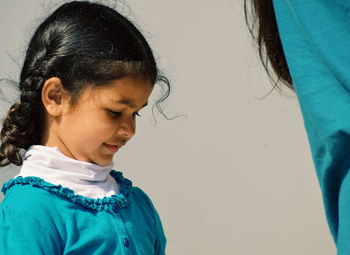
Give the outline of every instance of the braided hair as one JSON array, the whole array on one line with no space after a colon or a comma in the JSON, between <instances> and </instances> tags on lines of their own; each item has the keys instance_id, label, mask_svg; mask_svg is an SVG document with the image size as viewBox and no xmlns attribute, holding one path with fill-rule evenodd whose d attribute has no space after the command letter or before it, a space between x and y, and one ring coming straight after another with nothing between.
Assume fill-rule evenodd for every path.
<instances>
[{"instance_id":1,"label":"braided hair","mask_svg":"<svg viewBox=\"0 0 350 255\"><path fill-rule=\"evenodd\" d=\"M18 165L23 164L20 148L27 149L34 144L40 144L41 138L44 114L44 108L41 98L41 92L44 82L51 77L59 77L64 88L70 94L70 104L75 105L82 91L88 86L104 86L107 82L125 77L139 78L149 80L153 84L159 81L166 85L166 91L156 103L156 107L160 110L159 104L169 96L170 86L166 77L160 75L151 49L147 42L141 33L131 22L116 11L106 6L97 3L73 1L62 5L43 21L34 34L29 44L20 76L19 88L20 92L20 100L11 106L3 124L0 137L1 142L0 153L0 166L5 166L11 163Z\"/></svg>"}]
</instances>

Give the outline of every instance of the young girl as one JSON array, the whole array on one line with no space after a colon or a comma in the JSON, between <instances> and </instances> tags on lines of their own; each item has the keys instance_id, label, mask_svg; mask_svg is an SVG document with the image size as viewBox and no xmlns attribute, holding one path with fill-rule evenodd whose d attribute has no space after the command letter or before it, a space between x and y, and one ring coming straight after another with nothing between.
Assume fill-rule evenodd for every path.
<instances>
[{"instance_id":1,"label":"young girl","mask_svg":"<svg viewBox=\"0 0 350 255\"><path fill-rule=\"evenodd\" d=\"M247 20L252 32L258 43L260 54L267 69L271 66L278 79L282 81L289 87L294 89L297 94L310 144L314 163L321 188L328 223L339 254L350 254L350 118L350 55L349 46L350 36L349 29L350 11L350 2L336 0L332 1L312 0L305 1L289 0L264 1L260 0L246 1L246 8L251 3L253 19L248 14L249 8L246 9ZM263 57L266 51L267 58Z\"/></svg>"},{"instance_id":2,"label":"young girl","mask_svg":"<svg viewBox=\"0 0 350 255\"><path fill-rule=\"evenodd\" d=\"M1 136L0 160L3 166L11 163L22 166L19 175L5 183L2 190L5 196L0 206L0 255L25 254L29 255L50 254L92 254L96 255L123 254L165 254L166 240L160 219L151 201L141 189L132 186L131 181L123 177L122 173L113 170L113 155L135 135L135 120L140 110L146 106L154 85L160 79L167 82L166 78L159 76L151 49L138 29L124 17L110 7L88 2L70 2L59 7L38 28L29 44L20 77L20 100L11 107L3 125ZM166 98L169 91L158 102ZM22 156L20 149L26 150Z\"/></svg>"}]
</instances>

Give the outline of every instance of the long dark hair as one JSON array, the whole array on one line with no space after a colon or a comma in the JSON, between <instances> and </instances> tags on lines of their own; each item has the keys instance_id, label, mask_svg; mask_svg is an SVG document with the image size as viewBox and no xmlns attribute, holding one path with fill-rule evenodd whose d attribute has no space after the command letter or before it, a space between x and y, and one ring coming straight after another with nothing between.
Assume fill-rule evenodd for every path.
<instances>
[{"instance_id":1,"label":"long dark hair","mask_svg":"<svg viewBox=\"0 0 350 255\"><path fill-rule=\"evenodd\" d=\"M279 34L272 0L244 0L244 7L245 19L249 30L253 38L257 44L260 59L269 77L275 88L279 88L279 81L291 89L293 89L293 85L291 77L283 50Z\"/></svg>"},{"instance_id":2,"label":"long dark hair","mask_svg":"<svg viewBox=\"0 0 350 255\"><path fill-rule=\"evenodd\" d=\"M43 115L43 106L41 100L41 90L44 83L50 77L60 77L64 89L68 91L71 97L71 105L75 104L81 93L87 86L102 86L109 81L125 77L147 79L154 84L160 81L167 90L156 103L157 108L162 112L160 103L166 99L170 92L170 85L166 77L160 75L151 49L147 42L141 33L131 22L116 11L106 6L95 3L74 1L62 5L56 10L38 27L29 44L19 80L20 100L11 107L1 129L0 166L4 166L13 163L17 165L22 165L21 148L28 149L31 145L40 143L41 139Z\"/></svg>"}]
</instances>

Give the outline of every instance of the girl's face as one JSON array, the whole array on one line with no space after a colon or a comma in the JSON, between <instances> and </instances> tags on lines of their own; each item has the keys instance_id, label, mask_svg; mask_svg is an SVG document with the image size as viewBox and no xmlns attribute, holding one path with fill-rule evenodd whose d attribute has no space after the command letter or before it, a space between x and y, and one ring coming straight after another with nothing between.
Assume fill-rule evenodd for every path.
<instances>
[{"instance_id":1,"label":"girl's face","mask_svg":"<svg viewBox=\"0 0 350 255\"><path fill-rule=\"evenodd\" d=\"M101 165L108 165L112 160L114 154L132 138L135 133L136 124L135 120L140 110L147 105L148 100L154 85L147 81L129 78L118 79L103 86L95 88L88 88L83 91L74 107L70 107L68 103L62 109L62 114L54 117L48 123L48 131L43 145L51 147L57 146L66 156L82 161L90 162Z\"/></svg>"}]
</instances>

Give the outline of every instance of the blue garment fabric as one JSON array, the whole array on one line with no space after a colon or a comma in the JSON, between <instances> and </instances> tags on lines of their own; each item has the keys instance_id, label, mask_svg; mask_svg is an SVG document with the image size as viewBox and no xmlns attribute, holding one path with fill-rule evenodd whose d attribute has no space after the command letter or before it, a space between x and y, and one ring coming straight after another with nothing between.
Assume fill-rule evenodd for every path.
<instances>
[{"instance_id":1,"label":"blue garment fabric","mask_svg":"<svg viewBox=\"0 0 350 255\"><path fill-rule=\"evenodd\" d=\"M330 0L273 0L279 32L285 55L295 88L309 141L314 163L322 193L325 210L329 227L337 248L338 254L350 254L350 176L349 172L350 166L350 1Z\"/></svg>"},{"instance_id":2,"label":"blue garment fabric","mask_svg":"<svg viewBox=\"0 0 350 255\"><path fill-rule=\"evenodd\" d=\"M44 254L56 255L69 254L84 255L88 254L101 255L152 255L150 254L161 255L165 254L166 240L160 218L148 196L139 188L133 187L131 181L123 177L122 173L112 170L110 173L120 185L120 193L112 196L99 199L94 199L75 194L71 189L49 183L39 177L16 177L5 183L2 190L5 195L4 199L0 205L0 255L39 255Z\"/></svg>"}]
</instances>

